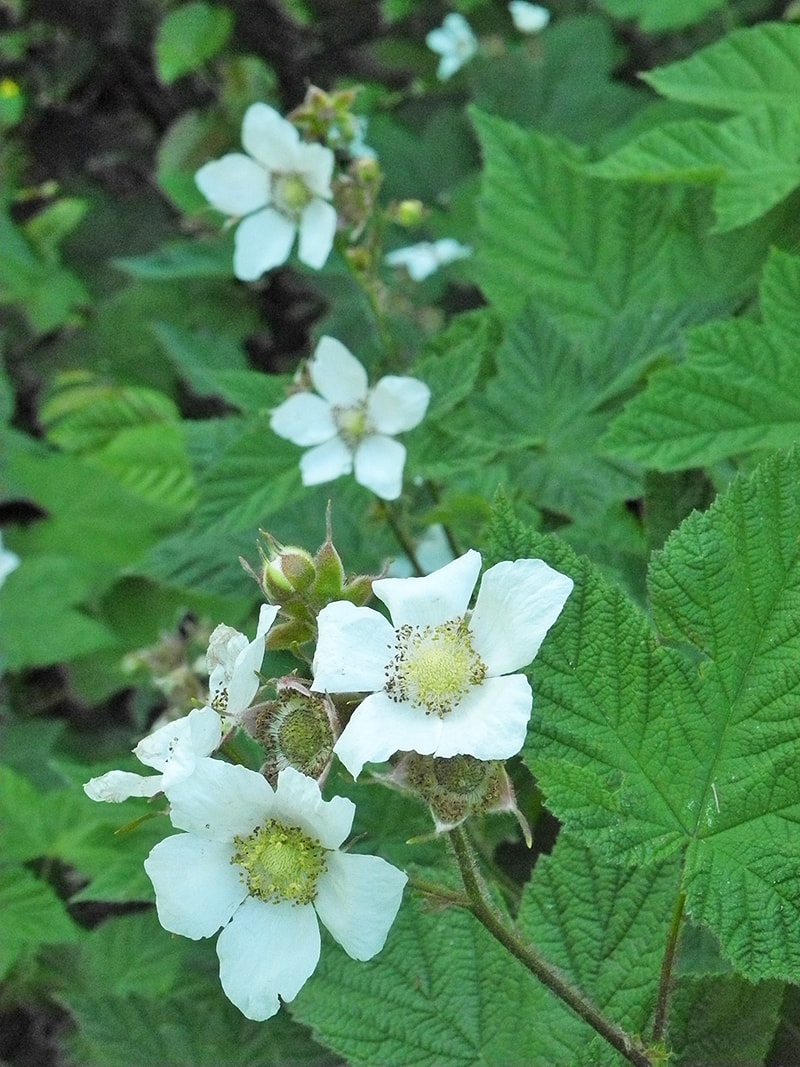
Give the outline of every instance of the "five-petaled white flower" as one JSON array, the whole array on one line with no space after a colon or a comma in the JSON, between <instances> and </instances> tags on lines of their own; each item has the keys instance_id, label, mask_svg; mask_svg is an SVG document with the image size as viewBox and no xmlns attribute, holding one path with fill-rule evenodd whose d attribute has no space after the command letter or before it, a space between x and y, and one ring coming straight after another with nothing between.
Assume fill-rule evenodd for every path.
<instances>
[{"instance_id":1,"label":"five-petaled white flower","mask_svg":"<svg viewBox=\"0 0 800 1067\"><path fill-rule=\"evenodd\" d=\"M447 80L474 56L478 47L478 42L467 20L460 13L450 13L444 17L442 26L431 31L426 36L426 45L441 57L437 71L438 80Z\"/></svg>"},{"instance_id":2,"label":"five-petaled white flower","mask_svg":"<svg viewBox=\"0 0 800 1067\"><path fill-rule=\"evenodd\" d=\"M385 376L370 390L365 368L340 341L322 336L308 365L311 382L319 395L306 391L295 393L272 412L270 426L275 433L297 445L312 446L301 458L300 467L303 484L314 485L330 481L354 471L355 480L383 499L394 500L401 494L406 448L393 437L417 426L425 416L431 393L424 383L412 377Z\"/></svg>"},{"instance_id":3,"label":"five-petaled white flower","mask_svg":"<svg viewBox=\"0 0 800 1067\"><path fill-rule=\"evenodd\" d=\"M370 692L356 709L333 748L353 776L358 776L365 762L381 762L399 750L446 757L467 753L481 760L501 760L516 754L523 745L532 705L531 685L523 674L508 674L530 663L559 614L573 586L572 580L536 558L499 563L484 574L473 611L467 610L481 567L481 554L472 550L426 577L400 579L386 578L373 582L373 593L388 607L392 622L375 610L340 601L328 605L318 614L319 638L313 664L313 690L333 693Z\"/></svg>"},{"instance_id":4,"label":"five-petaled white flower","mask_svg":"<svg viewBox=\"0 0 800 1067\"><path fill-rule=\"evenodd\" d=\"M141 775L131 772L112 770L84 784L84 791L91 800L119 803L133 796L150 798L192 775L201 761L217 749L221 743L222 730L220 717L211 707L203 707L191 711L187 716L166 724L141 740L133 750L140 762L161 772L154 775Z\"/></svg>"},{"instance_id":5,"label":"five-petaled white flower","mask_svg":"<svg viewBox=\"0 0 800 1067\"><path fill-rule=\"evenodd\" d=\"M387 264L397 267L404 267L413 281L422 281L434 273L441 267L471 255L472 247L464 245L452 238L444 238L433 242L424 242L394 250L384 257Z\"/></svg>"},{"instance_id":6,"label":"five-petaled white flower","mask_svg":"<svg viewBox=\"0 0 800 1067\"><path fill-rule=\"evenodd\" d=\"M525 0L511 0L508 6L515 28L520 32L530 34L539 32L548 25L550 18L550 13L548 9L538 4L530 3Z\"/></svg>"},{"instance_id":7,"label":"five-petaled white flower","mask_svg":"<svg viewBox=\"0 0 800 1067\"><path fill-rule=\"evenodd\" d=\"M265 653L265 636L275 620L279 609L276 605L261 605L255 640L251 641L243 634L224 624L217 626L211 635L206 659L209 672L209 704L229 722L240 723L244 712L248 709L258 689L260 682L258 673Z\"/></svg>"},{"instance_id":8,"label":"five-petaled white flower","mask_svg":"<svg viewBox=\"0 0 800 1067\"><path fill-rule=\"evenodd\" d=\"M12 551L3 547L2 536L0 534L0 586L2 586L9 574L13 572L20 564L20 558Z\"/></svg>"},{"instance_id":9,"label":"five-petaled white flower","mask_svg":"<svg viewBox=\"0 0 800 1067\"><path fill-rule=\"evenodd\" d=\"M173 826L188 832L166 838L153 848L144 866L155 888L158 918L166 930L194 939L213 936L221 928L217 944L221 984L227 996L248 1019L264 1020L279 1011L279 997L291 1002L317 966L320 950L319 919L353 959L368 960L381 951L400 904L407 875L377 856L338 852L351 827L356 805L344 797L323 800L316 782L290 767L280 772L275 791L259 773L240 767L209 759L196 774L169 791Z\"/></svg>"},{"instance_id":10,"label":"five-petaled white flower","mask_svg":"<svg viewBox=\"0 0 800 1067\"><path fill-rule=\"evenodd\" d=\"M296 238L299 233L298 258L307 265L318 270L324 265L332 248L338 216L330 201L334 156L330 149L321 145L301 142L297 128L267 105L257 102L248 108L242 125L242 143L248 154L230 153L201 167L195 175L197 187L215 208L236 219L242 218L235 233L234 273L240 280L255 281L264 272L286 262Z\"/></svg>"}]
</instances>

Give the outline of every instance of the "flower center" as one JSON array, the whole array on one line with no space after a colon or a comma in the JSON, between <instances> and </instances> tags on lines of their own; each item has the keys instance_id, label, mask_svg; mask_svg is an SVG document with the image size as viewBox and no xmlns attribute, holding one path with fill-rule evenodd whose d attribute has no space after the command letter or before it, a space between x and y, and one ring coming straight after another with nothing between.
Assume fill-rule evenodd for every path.
<instances>
[{"instance_id":1,"label":"flower center","mask_svg":"<svg viewBox=\"0 0 800 1067\"><path fill-rule=\"evenodd\" d=\"M292 219L297 220L304 209L314 197L302 177L295 173L278 173L273 176L271 193L275 207L283 214Z\"/></svg>"},{"instance_id":2,"label":"flower center","mask_svg":"<svg viewBox=\"0 0 800 1067\"><path fill-rule=\"evenodd\" d=\"M315 900L317 881L326 868L325 848L297 827L288 827L275 820L269 820L248 836L235 836L234 841L237 850L230 861L242 867L250 894L265 902L278 902L289 900L297 904L308 904Z\"/></svg>"},{"instance_id":3,"label":"flower center","mask_svg":"<svg viewBox=\"0 0 800 1067\"><path fill-rule=\"evenodd\" d=\"M339 435L344 442L352 449L366 436L373 431L367 414L366 401L352 407L333 408L333 416Z\"/></svg>"},{"instance_id":4,"label":"flower center","mask_svg":"<svg viewBox=\"0 0 800 1067\"><path fill-rule=\"evenodd\" d=\"M471 632L464 617L458 617L433 627L428 625L424 627L405 625L396 630L396 654L386 669L387 680L384 688L391 699L424 708L427 714L434 713L442 717L454 709L472 687L480 684L485 679L487 668L473 647Z\"/></svg>"}]
</instances>

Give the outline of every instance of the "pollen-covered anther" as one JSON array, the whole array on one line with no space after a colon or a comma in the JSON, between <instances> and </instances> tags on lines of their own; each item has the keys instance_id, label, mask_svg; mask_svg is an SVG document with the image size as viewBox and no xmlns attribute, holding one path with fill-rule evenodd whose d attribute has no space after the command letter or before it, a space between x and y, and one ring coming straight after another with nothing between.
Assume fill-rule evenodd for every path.
<instances>
[{"instance_id":1,"label":"pollen-covered anther","mask_svg":"<svg viewBox=\"0 0 800 1067\"><path fill-rule=\"evenodd\" d=\"M269 820L248 836L235 836L234 841L237 850L230 861L242 867L250 894L263 901L272 902L290 901L296 904L310 904L316 897L318 880L326 868L324 847L297 827L288 827L276 820Z\"/></svg>"},{"instance_id":2,"label":"pollen-covered anther","mask_svg":"<svg viewBox=\"0 0 800 1067\"><path fill-rule=\"evenodd\" d=\"M386 693L397 702L408 702L440 717L446 715L464 698L471 688L482 683L486 676L487 668L472 645L472 634L464 618L459 617L435 626L402 625L396 632L396 653L386 669Z\"/></svg>"}]
</instances>

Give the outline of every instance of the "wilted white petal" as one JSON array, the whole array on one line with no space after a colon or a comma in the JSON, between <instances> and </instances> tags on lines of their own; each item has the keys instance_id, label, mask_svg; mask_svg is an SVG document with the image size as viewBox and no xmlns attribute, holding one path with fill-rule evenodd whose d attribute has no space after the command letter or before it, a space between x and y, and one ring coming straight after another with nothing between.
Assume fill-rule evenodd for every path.
<instances>
[{"instance_id":1,"label":"wilted white petal","mask_svg":"<svg viewBox=\"0 0 800 1067\"><path fill-rule=\"evenodd\" d=\"M338 436L308 450L300 459L300 468L302 481L305 486L320 484L334 480L342 475L350 473L353 466L353 460L352 453Z\"/></svg>"},{"instance_id":2,"label":"wilted white petal","mask_svg":"<svg viewBox=\"0 0 800 1067\"><path fill-rule=\"evenodd\" d=\"M332 414L331 405L321 397L309 392L301 392L291 396L273 411L270 420L270 427L277 435L297 445L306 446L320 444L334 437L337 431Z\"/></svg>"},{"instance_id":3,"label":"wilted white petal","mask_svg":"<svg viewBox=\"0 0 800 1067\"><path fill-rule=\"evenodd\" d=\"M481 555L474 550L470 550L431 575L401 579L380 579L373 582L373 592L389 609L393 621L396 626L407 623L415 626L435 625L464 615L481 568Z\"/></svg>"},{"instance_id":4,"label":"wilted white petal","mask_svg":"<svg viewBox=\"0 0 800 1067\"><path fill-rule=\"evenodd\" d=\"M299 234L298 257L301 262L314 269L321 269L327 260L333 246L337 224L337 212L331 203L324 199L314 198L303 210L299 225Z\"/></svg>"},{"instance_id":5,"label":"wilted white petal","mask_svg":"<svg viewBox=\"0 0 800 1067\"><path fill-rule=\"evenodd\" d=\"M430 400L430 389L424 382L412 377L387 376L382 378L370 392L367 407L368 414L371 422L377 432L392 435L413 429L423 420Z\"/></svg>"},{"instance_id":6,"label":"wilted white petal","mask_svg":"<svg viewBox=\"0 0 800 1067\"><path fill-rule=\"evenodd\" d=\"M265 636L275 619L279 610L277 605L261 605L259 623L256 637L237 658L228 685L228 697L225 711L226 715L237 719L250 705L261 683L257 672L260 670L265 652Z\"/></svg>"},{"instance_id":7,"label":"wilted white petal","mask_svg":"<svg viewBox=\"0 0 800 1067\"><path fill-rule=\"evenodd\" d=\"M156 904L159 921L165 929L195 940L212 935L227 922L247 895L247 887L239 867L230 862L235 850L232 840L222 842L203 840L190 834L180 834L165 839L154 846L143 865L156 891Z\"/></svg>"},{"instance_id":8,"label":"wilted white petal","mask_svg":"<svg viewBox=\"0 0 800 1067\"><path fill-rule=\"evenodd\" d=\"M91 779L83 785L84 792L92 801L119 803L131 797L151 797L162 790L162 775L144 775L118 770L113 770Z\"/></svg>"},{"instance_id":9,"label":"wilted white petal","mask_svg":"<svg viewBox=\"0 0 800 1067\"><path fill-rule=\"evenodd\" d=\"M200 191L213 206L227 215L236 217L246 215L266 206L270 199L270 184L269 175L262 166L246 155L239 153L231 153L217 160L206 163L195 173L195 182Z\"/></svg>"},{"instance_id":10,"label":"wilted white petal","mask_svg":"<svg viewBox=\"0 0 800 1067\"><path fill-rule=\"evenodd\" d=\"M548 9L538 4L530 3L525 0L512 0L508 6L515 28L522 33L538 33L548 25L550 18L550 13Z\"/></svg>"},{"instance_id":11,"label":"wilted white petal","mask_svg":"<svg viewBox=\"0 0 800 1067\"><path fill-rule=\"evenodd\" d=\"M327 857L327 869L319 881L315 907L321 920L332 935L352 958L363 961L373 958L383 947L390 928L398 912L407 878L404 873L377 856L336 852Z\"/></svg>"},{"instance_id":12,"label":"wilted white petal","mask_svg":"<svg viewBox=\"0 0 800 1067\"><path fill-rule=\"evenodd\" d=\"M542 560L522 559L495 565L484 574L470 623L474 647L488 667L490 675L501 675L528 665L536 654L546 634L558 617L573 587L572 579L551 568Z\"/></svg>"},{"instance_id":13,"label":"wilted white petal","mask_svg":"<svg viewBox=\"0 0 800 1067\"><path fill-rule=\"evenodd\" d=\"M220 981L227 996L247 1018L261 1021L274 1015L279 1009L279 997L288 1002L294 999L316 967L320 951L320 937L316 913L311 905L297 905L292 902L266 903L249 897L240 907L217 939L217 953L220 963Z\"/></svg>"},{"instance_id":14,"label":"wilted white petal","mask_svg":"<svg viewBox=\"0 0 800 1067\"><path fill-rule=\"evenodd\" d=\"M317 692L364 692L382 689L385 680L384 671L393 654L394 642L394 630L390 623L374 609L356 606L348 601L336 601L326 606L318 615L318 640L313 662L314 681L311 688Z\"/></svg>"},{"instance_id":15,"label":"wilted white petal","mask_svg":"<svg viewBox=\"0 0 800 1067\"><path fill-rule=\"evenodd\" d=\"M308 367L312 382L322 397L336 407L349 408L365 400L367 396L368 384L367 372L362 364L340 341L328 336L322 336L319 341Z\"/></svg>"},{"instance_id":16,"label":"wilted white petal","mask_svg":"<svg viewBox=\"0 0 800 1067\"><path fill-rule=\"evenodd\" d=\"M242 220L235 233L234 274L242 281L255 281L266 271L283 264L289 257L296 233L295 223L273 208L268 207Z\"/></svg>"},{"instance_id":17,"label":"wilted white petal","mask_svg":"<svg viewBox=\"0 0 800 1067\"><path fill-rule=\"evenodd\" d=\"M469 754L481 760L499 760L509 758L520 751L524 743L532 706L532 691L525 675L518 674L497 678L489 678L469 691L454 709L443 718L441 734L434 755L447 758L457 754Z\"/></svg>"},{"instance_id":18,"label":"wilted white petal","mask_svg":"<svg viewBox=\"0 0 800 1067\"><path fill-rule=\"evenodd\" d=\"M203 838L219 841L231 841L235 835L247 835L269 815L274 797L273 789L261 775L242 766L227 764L211 758L199 763L193 775L174 786L170 791L171 819L174 826Z\"/></svg>"},{"instance_id":19,"label":"wilted white petal","mask_svg":"<svg viewBox=\"0 0 800 1067\"><path fill-rule=\"evenodd\" d=\"M271 107L263 103L255 103L248 108L245 114L242 127L242 142L246 151L269 170L288 171L294 169L296 147L299 143L299 134L296 128Z\"/></svg>"},{"instance_id":20,"label":"wilted white petal","mask_svg":"<svg viewBox=\"0 0 800 1067\"><path fill-rule=\"evenodd\" d=\"M178 776L183 769L187 774L191 772L197 757L209 756L220 744L222 734L220 718L211 707L194 709L186 716L168 723L143 738L134 749L134 753L143 764L162 771L172 764L177 764L173 770Z\"/></svg>"},{"instance_id":21,"label":"wilted white petal","mask_svg":"<svg viewBox=\"0 0 800 1067\"><path fill-rule=\"evenodd\" d=\"M356 481L370 490L384 500L396 500L402 492L402 478L406 455L405 446L388 436L376 434L364 438L357 446L354 456L354 472Z\"/></svg>"},{"instance_id":22,"label":"wilted white petal","mask_svg":"<svg viewBox=\"0 0 800 1067\"><path fill-rule=\"evenodd\" d=\"M317 781L290 767L279 772L271 818L300 827L327 849L337 849L350 832L355 812L355 803L344 797L337 796L328 801L323 800Z\"/></svg>"},{"instance_id":23,"label":"wilted white petal","mask_svg":"<svg viewBox=\"0 0 800 1067\"><path fill-rule=\"evenodd\" d=\"M366 698L356 709L334 746L334 752L354 777L358 777L365 762L383 762L397 751L413 751L423 754L432 754L437 751L442 731L442 719L436 714L427 715L406 703L396 703L384 692L375 692Z\"/></svg>"}]
</instances>

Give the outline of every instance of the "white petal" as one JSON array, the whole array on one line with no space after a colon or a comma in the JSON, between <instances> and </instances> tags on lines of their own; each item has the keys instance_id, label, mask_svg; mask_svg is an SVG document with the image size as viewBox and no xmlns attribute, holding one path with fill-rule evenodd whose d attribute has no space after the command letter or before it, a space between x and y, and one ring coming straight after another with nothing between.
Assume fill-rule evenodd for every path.
<instances>
[{"instance_id":1,"label":"white petal","mask_svg":"<svg viewBox=\"0 0 800 1067\"><path fill-rule=\"evenodd\" d=\"M443 54L449 52L453 47L453 40L452 35L443 28L439 27L432 30L426 35L425 41L429 49L439 54Z\"/></svg>"},{"instance_id":2,"label":"white petal","mask_svg":"<svg viewBox=\"0 0 800 1067\"><path fill-rule=\"evenodd\" d=\"M242 142L247 152L271 171L278 170L287 171L294 170L296 148L299 143L299 135L297 129L272 108L262 103L257 103L250 106L245 114L242 129Z\"/></svg>"},{"instance_id":3,"label":"white petal","mask_svg":"<svg viewBox=\"0 0 800 1067\"><path fill-rule=\"evenodd\" d=\"M442 81L449 80L467 61L455 50L443 55L437 68L437 78Z\"/></svg>"},{"instance_id":4,"label":"white petal","mask_svg":"<svg viewBox=\"0 0 800 1067\"><path fill-rule=\"evenodd\" d=\"M317 781L292 768L286 768L280 772L277 783L274 808L271 817L289 825L300 827L327 849L337 849L350 832L355 812L355 804L345 797L335 796L329 802L323 799Z\"/></svg>"},{"instance_id":5,"label":"white petal","mask_svg":"<svg viewBox=\"0 0 800 1067\"><path fill-rule=\"evenodd\" d=\"M289 257L296 233L296 227L294 223L276 210L268 207L242 220L235 233L234 274L242 281L255 281L266 271L284 263Z\"/></svg>"},{"instance_id":6,"label":"white petal","mask_svg":"<svg viewBox=\"0 0 800 1067\"><path fill-rule=\"evenodd\" d=\"M270 199L270 189L269 176L261 165L242 153L232 153L202 166L195 175L195 182L200 191L213 206L227 215L237 217L247 215L266 206Z\"/></svg>"},{"instance_id":7,"label":"white petal","mask_svg":"<svg viewBox=\"0 0 800 1067\"><path fill-rule=\"evenodd\" d=\"M523 559L512 562L503 562L491 568L484 574L470 623L474 646L488 668L490 675L500 675L527 665L532 661L549 629L558 617L573 587L573 580L550 567L543 560Z\"/></svg>"},{"instance_id":8,"label":"white petal","mask_svg":"<svg viewBox=\"0 0 800 1067\"><path fill-rule=\"evenodd\" d=\"M308 144L300 142L296 150L297 166L308 189L317 197L328 199L332 196L331 183L335 159L334 154L331 149L319 144L313 143Z\"/></svg>"},{"instance_id":9,"label":"white petal","mask_svg":"<svg viewBox=\"0 0 800 1067\"><path fill-rule=\"evenodd\" d=\"M430 389L424 382L412 377L386 376L379 381L369 394L367 408L368 414L372 424L379 433L392 435L410 430L417 426L424 418L430 399Z\"/></svg>"},{"instance_id":10,"label":"white petal","mask_svg":"<svg viewBox=\"0 0 800 1067\"><path fill-rule=\"evenodd\" d=\"M462 244L454 238L443 238L436 241L433 246L435 256L440 267L461 259L468 257L472 254L472 250L471 246L466 246Z\"/></svg>"},{"instance_id":11,"label":"white petal","mask_svg":"<svg viewBox=\"0 0 800 1067\"><path fill-rule=\"evenodd\" d=\"M199 760L195 772L172 788L169 795L172 825L203 838L219 841L230 841L237 835L248 834L268 816L274 799L273 790L261 775L242 766L229 764L213 759Z\"/></svg>"},{"instance_id":12,"label":"white petal","mask_svg":"<svg viewBox=\"0 0 800 1067\"><path fill-rule=\"evenodd\" d=\"M340 341L324 335L319 341L309 365L309 372L313 383L318 392L333 406L349 408L358 404L366 399L368 390L368 379L366 370L357 358Z\"/></svg>"},{"instance_id":13,"label":"white petal","mask_svg":"<svg viewBox=\"0 0 800 1067\"><path fill-rule=\"evenodd\" d=\"M366 762L383 762L397 751L414 751L424 755L437 752L442 730L442 721L439 717L404 703L396 703L381 691L367 697L357 708L334 746L334 751L353 776L357 778Z\"/></svg>"},{"instance_id":14,"label":"white petal","mask_svg":"<svg viewBox=\"0 0 800 1067\"><path fill-rule=\"evenodd\" d=\"M166 724L142 739L133 750L138 759L144 764L162 771L170 767L172 776L177 778L182 772L191 773L197 757L209 756L219 745L222 734L220 718L211 707L195 709L186 716Z\"/></svg>"},{"instance_id":15,"label":"white petal","mask_svg":"<svg viewBox=\"0 0 800 1067\"><path fill-rule=\"evenodd\" d=\"M336 852L327 857L327 869L319 881L315 907L322 922L350 956L357 960L369 960L384 947L388 932L398 912L407 878L403 872L377 856Z\"/></svg>"},{"instance_id":16,"label":"white petal","mask_svg":"<svg viewBox=\"0 0 800 1067\"><path fill-rule=\"evenodd\" d=\"M300 464L302 483L307 486L320 484L334 480L342 475L350 473L353 463L352 452L338 436L310 449L301 457Z\"/></svg>"},{"instance_id":17,"label":"white petal","mask_svg":"<svg viewBox=\"0 0 800 1067\"><path fill-rule=\"evenodd\" d=\"M370 608L356 606L348 601L337 601L326 606L318 615L318 640L313 662L314 681L311 687L315 692L370 692L383 689L385 678L385 668L392 658L395 640L394 628L380 613Z\"/></svg>"},{"instance_id":18,"label":"white petal","mask_svg":"<svg viewBox=\"0 0 800 1067\"><path fill-rule=\"evenodd\" d=\"M523 33L535 33L540 31L548 25L550 18L550 11L541 5L530 3L525 0L511 0L508 6L515 28Z\"/></svg>"},{"instance_id":19,"label":"white petal","mask_svg":"<svg viewBox=\"0 0 800 1067\"><path fill-rule=\"evenodd\" d=\"M247 1018L261 1021L274 1015L279 1009L279 996L286 1002L293 1000L314 970L319 959L320 945L319 925L312 905L296 905L291 902L268 903L248 897L219 936L216 950L220 961L220 980L225 994Z\"/></svg>"},{"instance_id":20,"label":"white petal","mask_svg":"<svg viewBox=\"0 0 800 1067\"><path fill-rule=\"evenodd\" d=\"M390 437L378 433L363 439L357 446L354 457L354 473L357 482L369 489L383 500L396 500L402 492L402 477L406 454L405 446Z\"/></svg>"},{"instance_id":21,"label":"white petal","mask_svg":"<svg viewBox=\"0 0 800 1067\"><path fill-rule=\"evenodd\" d=\"M162 790L163 775L144 776L130 772L113 770L91 779L82 787L89 798L96 801L119 803L131 797L151 797Z\"/></svg>"},{"instance_id":22,"label":"white petal","mask_svg":"<svg viewBox=\"0 0 800 1067\"><path fill-rule=\"evenodd\" d=\"M434 625L465 615L481 566L481 555L474 550L469 550L462 556L427 576L402 579L379 579L373 583L373 593L388 607L395 626L406 624L417 625Z\"/></svg>"},{"instance_id":23,"label":"white petal","mask_svg":"<svg viewBox=\"0 0 800 1067\"><path fill-rule=\"evenodd\" d=\"M333 246L337 225L337 211L326 199L314 198L305 208L300 219L298 257L300 261L313 269L321 269L327 260Z\"/></svg>"},{"instance_id":24,"label":"white petal","mask_svg":"<svg viewBox=\"0 0 800 1067\"><path fill-rule=\"evenodd\" d=\"M237 658L228 687L228 701L225 714L236 719L249 707L260 685L260 680L257 672L260 670L265 652L265 635L277 615L278 609L277 605L262 605L259 625L256 637Z\"/></svg>"},{"instance_id":25,"label":"white petal","mask_svg":"<svg viewBox=\"0 0 800 1067\"><path fill-rule=\"evenodd\" d=\"M330 404L322 398L309 392L293 394L273 411L270 420L270 427L277 435L297 445L303 446L316 445L327 441L336 436L337 430L332 415Z\"/></svg>"},{"instance_id":26,"label":"white petal","mask_svg":"<svg viewBox=\"0 0 800 1067\"><path fill-rule=\"evenodd\" d=\"M435 752L436 756L447 757L463 753L470 754L481 760L501 760L511 757L520 751L524 743L532 706L531 686L525 676L517 674L496 678L490 678L471 690L455 709L443 717L441 736Z\"/></svg>"},{"instance_id":27,"label":"white petal","mask_svg":"<svg viewBox=\"0 0 800 1067\"><path fill-rule=\"evenodd\" d=\"M204 840L189 834L180 834L165 839L154 846L143 865L156 891L156 903L159 922L167 930L195 940L211 936L228 921L247 895L247 888L238 866L230 862L235 849L232 842L217 842Z\"/></svg>"},{"instance_id":28,"label":"white petal","mask_svg":"<svg viewBox=\"0 0 800 1067\"><path fill-rule=\"evenodd\" d=\"M413 281L421 281L436 272L440 264L433 244L429 242L423 242L418 244L398 249L389 253L384 257L386 262L391 266L401 266L405 268Z\"/></svg>"}]
</instances>

